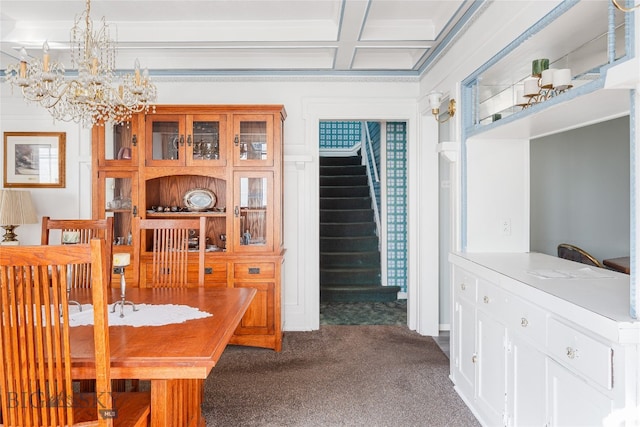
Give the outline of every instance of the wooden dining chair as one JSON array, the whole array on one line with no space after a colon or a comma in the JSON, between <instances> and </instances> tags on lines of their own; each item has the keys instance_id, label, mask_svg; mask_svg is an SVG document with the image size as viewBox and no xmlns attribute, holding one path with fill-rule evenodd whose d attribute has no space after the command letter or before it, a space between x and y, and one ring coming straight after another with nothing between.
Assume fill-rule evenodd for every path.
<instances>
[{"instance_id":1,"label":"wooden dining chair","mask_svg":"<svg viewBox=\"0 0 640 427\"><path fill-rule=\"evenodd\" d=\"M5 246L0 252L0 305L3 313L0 319L0 394L3 426L25 427L38 426L148 426L150 414L150 393L112 393L110 377L110 356L106 294L108 285L104 279L105 241L95 238L89 244L37 246ZM94 317L93 337L95 352L96 393L74 393L71 372L71 344L69 336L70 320L67 287L68 265L91 264L91 288Z\"/></svg>"},{"instance_id":2,"label":"wooden dining chair","mask_svg":"<svg viewBox=\"0 0 640 427\"><path fill-rule=\"evenodd\" d=\"M605 268L603 264L593 256L586 251L574 245L565 243L558 244L557 251L558 257L589 265L602 268Z\"/></svg>"},{"instance_id":3,"label":"wooden dining chair","mask_svg":"<svg viewBox=\"0 0 640 427\"><path fill-rule=\"evenodd\" d=\"M105 276L110 285L112 258L113 230L113 218L111 217L104 219L91 220L87 219L52 219L47 216L43 216L42 220L41 245L58 244L64 244L65 236L75 235L78 238L71 243L88 243L92 238L96 237L106 240L105 251L107 261L105 265ZM90 286L91 268L90 264L76 265L72 267L72 273L70 283L70 288L85 288Z\"/></svg>"},{"instance_id":4,"label":"wooden dining chair","mask_svg":"<svg viewBox=\"0 0 640 427\"><path fill-rule=\"evenodd\" d=\"M205 217L177 219L144 219L137 217L133 220L134 240L134 257L139 258L137 263L140 273L145 275L145 279L139 281L149 287L183 287L204 286L204 263L206 244L206 238L205 234L206 226ZM189 265L188 260L190 232L198 236L197 258L198 262L198 279L197 283L190 282L188 278ZM152 263L144 266L140 265L140 257L146 252L152 252Z\"/></svg>"}]
</instances>

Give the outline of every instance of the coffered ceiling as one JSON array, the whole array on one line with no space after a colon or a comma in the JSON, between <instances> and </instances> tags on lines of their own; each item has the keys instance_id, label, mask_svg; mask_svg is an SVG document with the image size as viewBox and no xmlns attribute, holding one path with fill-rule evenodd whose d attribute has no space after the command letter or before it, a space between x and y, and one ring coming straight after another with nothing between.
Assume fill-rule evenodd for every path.
<instances>
[{"instance_id":1,"label":"coffered ceiling","mask_svg":"<svg viewBox=\"0 0 640 427\"><path fill-rule=\"evenodd\" d=\"M463 0L432 1L428 0L91 0L91 16L96 25L102 16L117 29L118 51L117 68L130 70L136 58L155 75L256 74L328 74L419 75L430 65L462 29L481 1ZM19 49L24 45L30 56L40 57L43 42L47 40L52 58L60 60L68 67L69 32L75 18L86 6L84 0L0 0L0 72L9 64L17 62Z\"/></svg>"}]
</instances>

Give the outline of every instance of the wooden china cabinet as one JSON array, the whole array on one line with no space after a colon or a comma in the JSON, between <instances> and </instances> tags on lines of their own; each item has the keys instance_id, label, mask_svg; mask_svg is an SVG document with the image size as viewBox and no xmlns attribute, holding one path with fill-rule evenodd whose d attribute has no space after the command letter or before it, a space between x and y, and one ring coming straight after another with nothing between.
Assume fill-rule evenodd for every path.
<instances>
[{"instance_id":1,"label":"wooden china cabinet","mask_svg":"<svg viewBox=\"0 0 640 427\"><path fill-rule=\"evenodd\" d=\"M94 127L92 137L94 178L93 218L114 217L114 253L125 252L132 254L133 265L125 269L126 283L141 287L147 287L146 265L151 261L150 248L143 245L138 258L133 255L132 217L163 218L206 217L205 287L251 287L257 289L257 294L230 342L236 344L281 349L282 338L281 277L284 259L283 236L283 124L286 114L283 105L157 105L155 113L134 115L127 123ZM197 254L194 250L190 273L196 282L198 274ZM114 277L113 283L117 286L119 279Z\"/></svg>"}]
</instances>

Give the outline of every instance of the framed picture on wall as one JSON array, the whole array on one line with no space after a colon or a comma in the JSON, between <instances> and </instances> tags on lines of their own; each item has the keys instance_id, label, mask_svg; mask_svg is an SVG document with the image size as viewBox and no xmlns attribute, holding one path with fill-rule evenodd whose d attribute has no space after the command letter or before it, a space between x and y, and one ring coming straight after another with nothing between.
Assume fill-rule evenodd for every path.
<instances>
[{"instance_id":1,"label":"framed picture on wall","mask_svg":"<svg viewBox=\"0 0 640 427\"><path fill-rule=\"evenodd\" d=\"M65 151L66 133L62 132L4 132L4 179L3 184L5 188L19 187L30 188L65 188Z\"/></svg>"}]
</instances>

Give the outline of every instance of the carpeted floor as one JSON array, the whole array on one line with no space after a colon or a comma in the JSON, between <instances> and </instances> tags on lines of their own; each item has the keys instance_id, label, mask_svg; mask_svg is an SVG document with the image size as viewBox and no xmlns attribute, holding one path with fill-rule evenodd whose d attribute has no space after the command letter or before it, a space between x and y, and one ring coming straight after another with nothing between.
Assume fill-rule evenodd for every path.
<instances>
[{"instance_id":1,"label":"carpeted floor","mask_svg":"<svg viewBox=\"0 0 640 427\"><path fill-rule=\"evenodd\" d=\"M391 325L355 326L322 325L318 331L285 333L282 352L249 347L229 346L205 383L205 398L203 410L208 426L298 426L302 427L325 426L479 426L478 422L455 392L448 377L449 362L432 338L421 336L404 326Z\"/></svg>"},{"instance_id":2,"label":"carpeted floor","mask_svg":"<svg viewBox=\"0 0 640 427\"><path fill-rule=\"evenodd\" d=\"M407 325L407 300L399 300L391 302L359 302L355 303L339 302L320 302L320 325Z\"/></svg>"}]
</instances>

